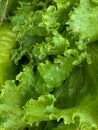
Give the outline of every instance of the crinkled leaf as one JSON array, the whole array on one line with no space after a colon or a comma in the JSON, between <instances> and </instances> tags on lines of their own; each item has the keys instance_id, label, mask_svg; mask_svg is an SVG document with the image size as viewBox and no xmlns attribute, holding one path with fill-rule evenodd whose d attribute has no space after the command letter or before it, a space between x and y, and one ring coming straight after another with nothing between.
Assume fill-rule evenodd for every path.
<instances>
[{"instance_id":1,"label":"crinkled leaf","mask_svg":"<svg viewBox=\"0 0 98 130\"><path fill-rule=\"evenodd\" d=\"M34 45L34 47L33 52L32 52L34 56L40 60L44 59L47 55L51 55L49 56L61 54L66 51L66 50L69 45L69 43L67 39L66 39L61 35L60 35L58 31L54 30L52 32L52 36L46 37L46 42L41 43L43 44L38 44Z\"/></svg>"},{"instance_id":2,"label":"crinkled leaf","mask_svg":"<svg viewBox=\"0 0 98 130\"><path fill-rule=\"evenodd\" d=\"M72 63L74 58L72 57L67 57L69 58L65 57L60 57L56 58L54 62L56 64L53 64L48 61L46 61L45 65L44 63L40 63L38 67L39 72L42 77L48 86L48 87L50 86L57 87L67 78L69 74L72 70L73 69L73 65Z\"/></svg>"},{"instance_id":3,"label":"crinkled leaf","mask_svg":"<svg viewBox=\"0 0 98 130\"><path fill-rule=\"evenodd\" d=\"M34 122L37 122L50 120L49 117L50 114L53 113L53 105L52 107L54 100L55 102L55 99L53 95L47 94L49 95L43 95L38 98L38 100L32 100L34 99L29 100L24 108L24 114L23 121L24 119L27 123L28 124L32 125Z\"/></svg>"},{"instance_id":4,"label":"crinkled leaf","mask_svg":"<svg viewBox=\"0 0 98 130\"><path fill-rule=\"evenodd\" d=\"M74 10L74 12L71 12L70 15L70 20L66 23L69 25L69 29L71 30L74 35L79 36L80 41L81 39L86 41L88 42L89 40L89 42L93 41L98 40L98 36L97 38L98 32L98 25L97 27L98 19L98 6L95 4L91 4L93 3L89 0L81 0L79 5Z\"/></svg>"},{"instance_id":5,"label":"crinkled leaf","mask_svg":"<svg viewBox=\"0 0 98 130\"><path fill-rule=\"evenodd\" d=\"M31 67L27 67L25 68L24 68L23 72L20 73L16 78L17 82L15 81L7 81L3 87L2 92L0 95L0 126L1 124L2 128L4 128L8 130L13 130L13 129L17 130L23 128L27 127L26 126L25 122L22 120L23 112L23 107L27 101L31 98L35 98L35 99L37 98L34 92L31 88L32 88L33 79L32 74L32 69ZM25 79L25 83L24 81Z\"/></svg>"},{"instance_id":6,"label":"crinkled leaf","mask_svg":"<svg viewBox=\"0 0 98 130\"><path fill-rule=\"evenodd\" d=\"M4 85L3 91L2 89L2 94L0 96L0 125L7 130L13 130L14 128L17 129L22 127L25 126L24 122L22 120L22 109L21 102L22 104L21 97L21 92L18 92L17 89L18 89L13 82L9 81Z\"/></svg>"}]
</instances>

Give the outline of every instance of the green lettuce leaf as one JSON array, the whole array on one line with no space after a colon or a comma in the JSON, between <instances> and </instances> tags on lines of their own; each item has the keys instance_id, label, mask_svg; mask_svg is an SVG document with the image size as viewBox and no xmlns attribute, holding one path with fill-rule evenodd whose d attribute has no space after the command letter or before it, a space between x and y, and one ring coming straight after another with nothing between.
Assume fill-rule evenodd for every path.
<instances>
[{"instance_id":1,"label":"green lettuce leaf","mask_svg":"<svg viewBox=\"0 0 98 130\"><path fill-rule=\"evenodd\" d=\"M6 130L10 130L22 128L24 126L25 126L24 122L22 120L22 112L21 101L20 97L21 99L21 93L16 90L18 89L13 82L9 81L7 81L3 88L2 93L0 96L0 126Z\"/></svg>"},{"instance_id":2,"label":"green lettuce leaf","mask_svg":"<svg viewBox=\"0 0 98 130\"><path fill-rule=\"evenodd\" d=\"M27 123L28 124L32 125L34 122L37 122L50 120L49 117L52 112L53 114L53 103L55 100L54 96L52 95L51 95L47 94L49 95L43 95L38 98L38 100L34 100L32 99L28 101L30 102L27 102L26 106L24 108L24 114L23 121L24 119Z\"/></svg>"},{"instance_id":3,"label":"green lettuce leaf","mask_svg":"<svg viewBox=\"0 0 98 130\"><path fill-rule=\"evenodd\" d=\"M93 4L90 0L80 0L80 4L79 2L78 8L77 6L74 10L75 11L70 13L70 18L68 22L66 23L69 25L69 29L72 31L73 35L74 35L78 36L80 41L83 40L88 43L89 42L93 42L97 40L98 40L98 36L97 38L98 32L97 20L98 14L97 16L98 8L97 4Z\"/></svg>"},{"instance_id":4,"label":"green lettuce leaf","mask_svg":"<svg viewBox=\"0 0 98 130\"><path fill-rule=\"evenodd\" d=\"M60 56L54 59L54 64L53 64L48 61L47 60L45 64L41 63L38 65L38 69L40 74L44 80L47 85L47 87L51 87L55 88L53 87L58 87L68 76L70 72L71 72L73 68L73 64L72 63L74 59L73 57L68 58L66 57L62 57Z\"/></svg>"},{"instance_id":5,"label":"green lettuce leaf","mask_svg":"<svg viewBox=\"0 0 98 130\"><path fill-rule=\"evenodd\" d=\"M5 38L6 33L2 33L2 28L0 35L1 35L0 40L1 43L5 43L11 44L14 40L18 43L17 48L13 49L12 48L5 47L5 50L0 48L0 54L6 52L6 56L3 56L3 60L7 59L6 57L10 57L7 61L11 61L17 64L18 68L17 73L13 79L8 80L2 84L2 90L0 94L0 129L3 130L66 130L97 130L98 128L98 85L97 81L98 77L98 37L97 39L98 32L97 21L98 23L98 18L97 14L98 10L98 2L95 0L48 0L32 0L26 1L21 0L16 2L14 10L12 7L12 13L8 12L5 18L6 23L9 23L12 28L12 35L15 34L15 39ZM10 76L9 68L4 68L4 72L1 66L0 71L5 75ZM0 11L3 11L4 5L0 5L1 8ZM9 49L11 53L7 54L7 49ZM9 63L9 67L11 62L6 62ZM4 44L0 44L1 47ZM3 66L7 64L2 64Z\"/></svg>"},{"instance_id":6,"label":"green lettuce leaf","mask_svg":"<svg viewBox=\"0 0 98 130\"><path fill-rule=\"evenodd\" d=\"M10 24L2 24L4 25L0 26L0 92L1 90L1 86L3 85L6 80L10 79L14 79L17 73L17 67L13 62L11 58L11 52L12 48L16 48L17 44L15 40L16 38L16 34L11 31L11 29Z\"/></svg>"},{"instance_id":7,"label":"green lettuce leaf","mask_svg":"<svg viewBox=\"0 0 98 130\"><path fill-rule=\"evenodd\" d=\"M35 99L37 98L34 92L31 90L32 86L32 81L33 83L32 76L32 68L30 66L25 68L24 67L23 72L21 72L18 76L17 74L16 81L6 81L5 85L3 85L2 93L0 95L0 125L1 127L6 129L7 130L11 130L15 129L16 130L24 128L27 126L25 122L22 120L23 112L23 107L25 104L29 99L34 97ZM24 81L25 79L25 83Z\"/></svg>"}]
</instances>

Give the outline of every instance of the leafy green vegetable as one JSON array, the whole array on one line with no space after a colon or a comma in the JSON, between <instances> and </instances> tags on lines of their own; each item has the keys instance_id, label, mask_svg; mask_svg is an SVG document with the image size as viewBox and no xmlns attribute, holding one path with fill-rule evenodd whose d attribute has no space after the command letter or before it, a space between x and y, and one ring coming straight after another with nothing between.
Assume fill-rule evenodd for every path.
<instances>
[{"instance_id":1,"label":"leafy green vegetable","mask_svg":"<svg viewBox=\"0 0 98 130\"><path fill-rule=\"evenodd\" d=\"M14 34L11 30L8 23L8 25L3 24L5 25L1 26L0 27L0 87L1 89L1 85L5 82L5 80L14 78L17 66L16 68L16 66L11 59L11 52L12 48L15 48L16 47L16 43L15 40L16 34Z\"/></svg>"},{"instance_id":2,"label":"leafy green vegetable","mask_svg":"<svg viewBox=\"0 0 98 130\"><path fill-rule=\"evenodd\" d=\"M98 10L98 4L97 0L29 0L18 0L14 1L10 0L0 0L0 86L1 90L0 95L0 130L98 130L98 85L97 81L98 77Z\"/></svg>"}]
</instances>

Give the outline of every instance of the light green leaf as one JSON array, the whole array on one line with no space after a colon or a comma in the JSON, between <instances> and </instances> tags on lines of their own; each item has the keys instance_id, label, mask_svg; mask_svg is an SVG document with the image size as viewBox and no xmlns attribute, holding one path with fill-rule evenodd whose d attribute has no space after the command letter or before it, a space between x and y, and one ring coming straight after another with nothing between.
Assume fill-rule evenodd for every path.
<instances>
[{"instance_id":1,"label":"light green leaf","mask_svg":"<svg viewBox=\"0 0 98 130\"><path fill-rule=\"evenodd\" d=\"M75 8L73 12L70 13L70 18L67 23L69 25L69 29L72 31L73 35L77 36L78 37L79 35L79 40L81 40L81 39L86 41L87 43L90 42L98 40L98 25L97 27L98 19L98 7L95 3L95 5L89 0L81 0L79 5L77 5L79 6Z\"/></svg>"},{"instance_id":2,"label":"light green leaf","mask_svg":"<svg viewBox=\"0 0 98 130\"><path fill-rule=\"evenodd\" d=\"M4 25L0 26L0 92L1 90L1 85L3 85L6 80L10 79L14 79L15 76L17 72L16 73L17 69L17 68L16 64L15 66L11 58L11 51L14 47L15 49L17 45L15 40L16 38L16 34L11 31L11 29L10 24L2 24Z\"/></svg>"},{"instance_id":3,"label":"light green leaf","mask_svg":"<svg viewBox=\"0 0 98 130\"><path fill-rule=\"evenodd\" d=\"M38 70L40 74L46 83L48 88L49 87L52 86L54 89L54 87L58 87L68 76L70 72L71 72L73 68L73 64L72 63L74 59L73 57L64 57L60 56L60 57L55 58L54 64L50 63L52 62L46 61L45 65L44 63L40 63L38 66Z\"/></svg>"},{"instance_id":4,"label":"light green leaf","mask_svg":"<svg viewBox=\"0 0 98 130\"><path fill-rule=\"evenodd\" d=\"M0 96L0 126L3 128L5 128L5 130L17 130L17 129L25 126L24 122L22 120L22 104L21 97L21 93L16 90L19 89L15 86L14 82L8 81L7 81L2 90L2 92Z\"/></svg>"},{"instance_id":5,"label":"light green leaf","mask_svg":"<svg viewBox=\"0 0 98 130\"><path fill-rule=\"evenodd\" d=\"M38 98L38 100L36 100L32 99L27 102L24 108L24 113L23 113L24 115L23 120L25 120L27 124L28 124L32 126L34 122L46 121L50 120L50 116L49 118L50 114L51 114L54 112L53 108L53 104L55 100L54 96L49 94L47 95L43 95Z\"/></svg>"},{"instance_id":6,"label":"light green leaf","mask_svg":"<svg viewBox=\"0 0 98 130\"><path fill-rule=\"evenodd\" d=\"M0 95L0 125L7 130L16 130L20 129L21 130L21 129L26 127L27 125L22 119L23 114L22 110L23 112L23 107L27 101L31 98L35 98L36 99L37 97L33 91L32 90L33 81L32 72L32 67L30 66L27 67L22 70L24 71L18 74L16 78L17 82L15 81L7 81L3 87L2 92Z\"/></svg>"},{"instance_id":7,"label":"light green leaf","mask_svg":"<svg viewBox=\"0 0 98 130\"><path fill-rule=\"evenodd\" d=\"M43 24L45 24L47 29L50 28L59 26L58 25L58 24L56 20L56 10L55 6L50 6L46 9L48 10L44 13L43 14L42 16Z\"/></svg>"}]
</instances>

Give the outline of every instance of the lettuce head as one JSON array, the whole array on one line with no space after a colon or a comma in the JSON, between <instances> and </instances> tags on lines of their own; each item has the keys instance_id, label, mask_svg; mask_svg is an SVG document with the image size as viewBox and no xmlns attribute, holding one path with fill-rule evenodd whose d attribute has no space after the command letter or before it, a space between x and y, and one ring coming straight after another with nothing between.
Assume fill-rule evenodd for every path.
<instances>
[{"instance_id":1,"label":"lettuce head","mask_svg":"<svg viewBox=\"0 0 98 130\"><path fill-rule=\"evenodd\" d=\"M98 130L98 4L97 0L24 0L0 0L0 89L0 130Z\"/></svg>"}]
</instances>

